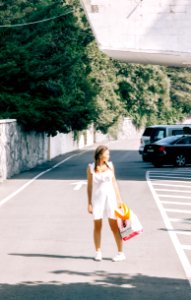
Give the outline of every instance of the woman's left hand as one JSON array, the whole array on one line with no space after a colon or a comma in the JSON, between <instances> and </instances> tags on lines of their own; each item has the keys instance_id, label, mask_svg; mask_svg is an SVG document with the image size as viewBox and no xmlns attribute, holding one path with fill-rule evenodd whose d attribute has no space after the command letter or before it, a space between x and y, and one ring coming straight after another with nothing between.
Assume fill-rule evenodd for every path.
<instances>
[{"instance_id":1,"label":"woman's left hand","mask_svg":"<svg viewBox=\"0 0 191 300\"><path fill-rule=\"evenodd\" d=\"M122 201L118 201L117 205L119 209L120 207L121 209L122 205L123 202Z\"/></svg>"},{"instance_id":2,"label":"woman's left hand","mask_svg":"<svg viewBox=\"0 0 191 300\"><path fill-rule=\"evenodd\" d=\"M93 212L92 204L88 204L88 211L91 215Z\"/></svg>"}]
</instances>

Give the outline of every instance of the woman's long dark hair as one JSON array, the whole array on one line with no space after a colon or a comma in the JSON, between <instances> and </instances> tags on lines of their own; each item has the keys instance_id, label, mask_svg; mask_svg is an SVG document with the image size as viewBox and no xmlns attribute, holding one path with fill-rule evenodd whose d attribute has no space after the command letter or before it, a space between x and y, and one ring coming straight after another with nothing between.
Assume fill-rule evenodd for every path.
<instances>
[{"instance_id":1,"label":"woman's long dark hair","mask_svg":"<svg viewBox=\"0 0 191 300\"><path fill-rule=\"evenodd\" d=\"M95 173L97 170L97 168L100 162L100 159L102 155L105 151L109 150L107 146L103 145L101 145L97 147L95 151L94 157L95 167ZM106 163L108 162L104 162L107 167L110 168L108 164Z\"/></svg>"}]
</instances>

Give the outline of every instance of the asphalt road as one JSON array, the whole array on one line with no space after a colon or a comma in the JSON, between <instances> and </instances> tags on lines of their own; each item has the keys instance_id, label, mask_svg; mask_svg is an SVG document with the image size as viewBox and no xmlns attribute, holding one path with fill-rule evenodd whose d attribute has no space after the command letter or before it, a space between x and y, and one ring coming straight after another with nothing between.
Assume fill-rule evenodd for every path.
<instances>
[{"instance_id":1,"label":"asphalt road","mask_svg":"<svg viewBox=\"0 0 191 300\"><path fill-rule=\"evenodd\" d=\"M61 156L36 168L13 177L0 185L0 300L80 300L93 299L113 300L117 299L126 300L136 300L161 299L166 300L177 299L186 300L191 299L191 287L189 282L191 269L191 241L190 228L191 214L190 209L189 168L181 169L182 174L177 175L178 169L172 168L155 169L148 163L143 163L138 152L138 140L124 140L108 143L111 150L111 159L115 166L117 178L122 197L134 211L142 222L144 229L144 233L124 243L124 251L127 257L125 262L115 263L110 259L117 253L114 241L106 220L104 222L102 241L103 254L104 258L101 262L96 262L92 259L94 255L94 250L92 238L92 217L87 212L86 181L86 168L88 163L92 161L95 146ZM164 186L170 176L171 188ZM173 190L172 184L183 186ZM174 200L175 195L179 200ZM182 182L186 180L187 184Z\"/></svg>"}]
</instances>

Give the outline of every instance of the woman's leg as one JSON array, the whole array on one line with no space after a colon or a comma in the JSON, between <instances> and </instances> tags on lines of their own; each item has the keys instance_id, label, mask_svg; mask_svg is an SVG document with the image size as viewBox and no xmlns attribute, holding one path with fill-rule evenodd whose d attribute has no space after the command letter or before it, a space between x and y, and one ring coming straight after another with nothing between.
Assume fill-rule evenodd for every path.
<instances>
[{"instance_id":1,"label":"woman's leg","mask_svg":"<svg viewBox=\"0 0 191 300\"><path fill-rule=\"evenodd\" d=\"M101 235L102 223L102 219L98 219L100 220L94 220L94 242L96 251L100 251L101 249Z\"/></svg>"},{"instance_id":2,"label":"woman's leg","mask_svg":"<svg viewBox=\"0 0 191 300\"><path fill-rule=\"evenodd\" d=\"M113 219L108 218L110 219L108 219L110 227L113 233L116 243L118 251L118 252L122 252L123 250L122 239L120 235L117 223L117 220Z\"/></svg>"}]
</instances>

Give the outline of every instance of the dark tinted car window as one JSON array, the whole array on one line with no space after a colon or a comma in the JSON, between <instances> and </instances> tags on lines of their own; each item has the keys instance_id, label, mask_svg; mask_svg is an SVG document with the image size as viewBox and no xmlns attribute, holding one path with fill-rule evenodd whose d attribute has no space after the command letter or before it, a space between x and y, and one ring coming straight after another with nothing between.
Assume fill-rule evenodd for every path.
<instances>
[{"instance_id":1,"label":"dark tinted car window","mask_svg":"<svg viewBox=\"0 0 191 300\"><path fill-rule=\"evenodd\" d=\"M182 136L177 135L179 136L170 136L163 139L155 143L156 144L164 145L167 144L165 145L172 144L173 144L177 142L181 137Z\"/></svg>"},{"instance_id":2,"label":"dark tinted car window","mask_svg":"<svg viewBox=\"0 0 191 300\"><path fill-rule=\"evenodd\" d=\"M176 130L172 130L172 135L179 135L184 133L183 129L179 129L179 131L177 128Z\"/></svg>"},{"instance_id":3,"label":"dark tinted car window","mask_svg":"<svg viewBox=\"0 0 191 300\"><path fill-rule=\"evenodd\" d=\"M191 137L184 137L180 139L177 143L178 144L185 144L183 145L189 144L187 145L191 144Z\"/></svg>"},{"instance_id":4,"label":"dark tinted car window","mask_svg":"<svg viewBox=\"0 0 191 300\"><path fill-rule=\"evenodd\" d=\"M151 135L153 128L147 127L144 132L143 135L144 136L151 136Z\"/></svg>"},{"instance_id":5,"label":"dark tinted car window","mask_svg":"<svg viewBox=\"0 0 191 300\"><path fill-rule=\"evenodd\" d=\"M158 129L160 128L155 128L152 132L151 137L151 141L156 141L162 139L166 136L165 133L165 129L162 128Z\"/></svg>"}]
</instances>

